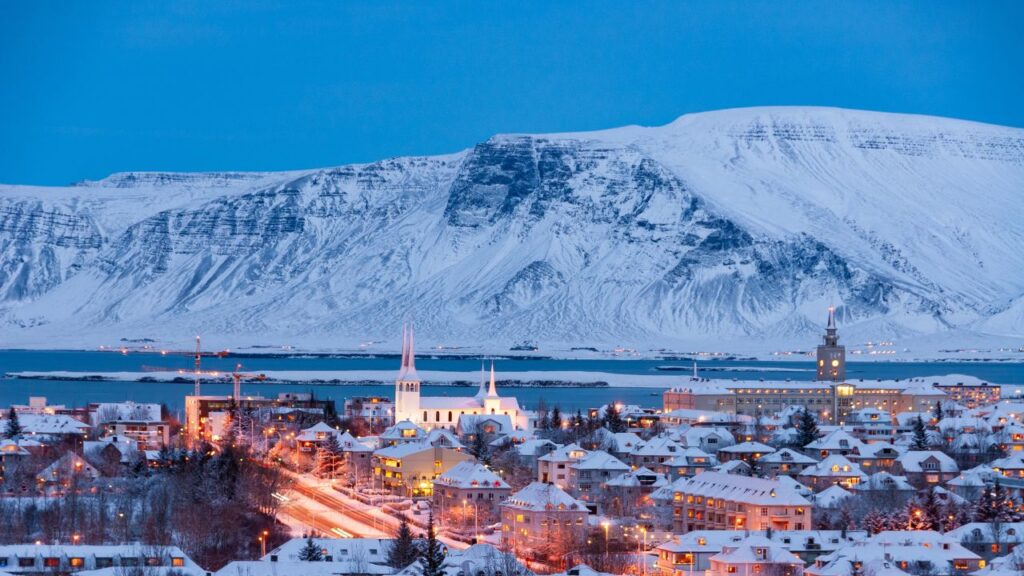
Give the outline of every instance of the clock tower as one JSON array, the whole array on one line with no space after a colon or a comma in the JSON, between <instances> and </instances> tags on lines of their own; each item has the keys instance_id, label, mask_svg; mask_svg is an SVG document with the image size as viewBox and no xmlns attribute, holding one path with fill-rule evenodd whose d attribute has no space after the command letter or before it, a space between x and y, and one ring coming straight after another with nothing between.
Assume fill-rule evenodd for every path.
<instances>
[{"instance_id":1,"label":"clock tower","mask_svg":"<svg viewBox=\"0 0 1024 576\"><path fill-rule=\"evenodd\" d=\"M816 380L823 381L841 382L845 380L845 347L838 344L838 335L835 320L834 307L829 307L829 312L827 325L823 343L817 347L817 369Z\"/></svg>"}]
</instances>

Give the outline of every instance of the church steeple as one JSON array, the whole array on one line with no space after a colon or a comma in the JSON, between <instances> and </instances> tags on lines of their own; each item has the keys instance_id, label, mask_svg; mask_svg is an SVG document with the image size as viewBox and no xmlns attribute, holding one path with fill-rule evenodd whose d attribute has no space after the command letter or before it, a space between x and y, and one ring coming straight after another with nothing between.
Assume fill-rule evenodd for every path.
<instances>
[{"instance_id":1,"label":"church steeple","mask_svg":"<svg viewBox=\"0 0 1024 576\"><path fill-rule=\"evenodd\" d=\"M831 305L828 309L828 317L826 329L826 333L824 337L824 342L826 346L831 346L833 347L838 346L838 338L835 317L835 307Z\"/></svg>"},{"instance_id":2,"label":"church steeple","mask_svg":"<svg viewBox=\"0 0 1024 576\"><path fill-rule=\"evenodd\" d=\"M411 419L419 412L420 381L415 368L414 345L414 333L411 325L403 325L402 350L402 362L395 384L395 420L400 421L406 419Z\"/></svg>"},{"instance_id":3,"label":"church steeple","mask_svg":"<svg viewBox=\"0 0 1024 576\"><path fill-rule=\"evenodd\" d=\"M828 309L828 318L823 343L817 347L817 369L816 380L823 381L841 382L845 380L845 347L838 344L839 339L835 317L835 308L831 305Z\"/></svg>"},{"instance_id":4,"label":"church steeple","mask_svg":"<svg viewBox=\"0 0 1024 576\"><path fill-rule=\"evenodd\" d=\"M490 375L489 388L487 396L489 398L498 398L498 395L496 391L496 383L495 376L494 363L492 359L490 371Z\"/></svg>"}]
</instances>

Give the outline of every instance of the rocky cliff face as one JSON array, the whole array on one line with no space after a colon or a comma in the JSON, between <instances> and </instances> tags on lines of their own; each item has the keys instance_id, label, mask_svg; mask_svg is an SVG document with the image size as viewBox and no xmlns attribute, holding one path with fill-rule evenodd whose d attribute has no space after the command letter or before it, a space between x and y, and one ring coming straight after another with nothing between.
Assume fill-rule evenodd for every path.
<instances>
[{"instance_id":1,"label":"rocky cliff face","mask_svg":"<svg viewBox=\"0 0 1024 576\"><path fill-rule=\"evenodd\" d=\"M11 343L74 333L82 346L111 335L182 337L202 330L243 342L286 341L317 347L348 346L365 338L393 338L403 317L415 317L422 339L450 344L492 344L495 349L523 339L562 344L713 344L717 342L805 342L815 339L826 305L836 303L849 334L886 337L965 331L1011 332L1024 290L1024 224L1024 131L942 119L825 109L778 108L736 110L686 116L667 126L575 134L498 136L459 154L281 174L124 174L66 189L0 187L0 304Z\"/></svg>"}]
</instances>

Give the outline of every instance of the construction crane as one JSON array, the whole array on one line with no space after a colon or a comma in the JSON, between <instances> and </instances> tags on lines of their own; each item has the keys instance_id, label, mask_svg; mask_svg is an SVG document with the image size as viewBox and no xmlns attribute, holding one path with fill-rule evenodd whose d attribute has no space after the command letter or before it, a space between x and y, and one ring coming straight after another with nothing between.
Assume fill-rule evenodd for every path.
<instances>
[{"instance_id":1,"label":"construction crane","mask_svg":"<svg viewBox=\"0 0 1024 576\"><path fill-rule=\"evenodd\" d=\"M201 381L203 373L201 367L201 360L203 356L223 358L229 355L230 351L226 349L218 351L203 351L201 347L201 338L198 334L195 338L195 350L175 350L159 349L150 345L135 347L122 346L118 347L100 346L101 351L117 352L126 355L130 353L148 353L164 355L194 356L194 396L201 396ZM219 372L210 372L206 374L217 376Z\"/></svg>"},{"instance_id":2,"label":"construction crane","mask_svg":"<svg viewBox=\"0 0 1024 576\"><path fill-rule=\"evenodd\" d=\"M237 406L241 398L240 389L241 378L260 381L266 380L265 374L249 374L241 372L242 364L237 364L235 369L231 374L233 382L233 400Z\"/></svg>"}]
</instances>

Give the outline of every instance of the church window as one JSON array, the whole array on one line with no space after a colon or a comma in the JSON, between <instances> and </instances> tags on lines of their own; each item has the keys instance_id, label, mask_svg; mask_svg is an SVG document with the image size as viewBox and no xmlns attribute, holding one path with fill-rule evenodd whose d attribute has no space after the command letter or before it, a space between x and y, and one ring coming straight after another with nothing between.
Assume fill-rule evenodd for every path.
<instances>
[{"instance_id":1,"label":"church window","mask_svg":"<svg viewBox=\"0 0 1024 576\"><path fill-rule=\"evenodd\" d=\"M435 414L435 422L440 422L440 411L436 411Z\"/></svg>"},{"instance_id":2,"label":"church window","mask_svg":"<svg viewBox=\"0 0 1024 576\"><path fill-rule=\"evenodd\" d=\"M452 411L449 411L448 414L448 422L452 422L453 418L453 414Z\"/></svg>"},{"instance_id":3,"label":"church window","mask_svg":"<svg viewBox=\"0 0 1024 576\"><path fill-rule=\"evenodd\" d=\"M424 411L423 416L423 420L424 422L428 421L428 415L427 411Z\"/></svg>"}]
</instances>

